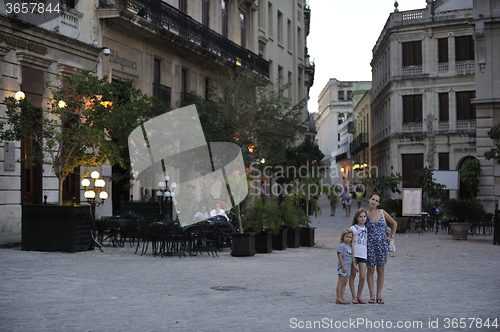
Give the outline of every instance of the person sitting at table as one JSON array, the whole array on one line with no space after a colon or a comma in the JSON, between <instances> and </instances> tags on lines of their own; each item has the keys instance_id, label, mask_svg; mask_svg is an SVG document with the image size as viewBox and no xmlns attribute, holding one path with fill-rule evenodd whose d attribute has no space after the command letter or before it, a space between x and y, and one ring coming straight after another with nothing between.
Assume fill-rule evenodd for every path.
<instances>
[{"instance_id":1,"label":"person sitting at table","mask_svg":"<svg viewBox=\"0 0 500 332\"><path fill-rule=\"evenodd\" d=\"M221 206L220 202L215 202L214 205L214 209L210 211L210 217L221 216L223 216L227 219L225 220L229 220L228 216L227 216L225 211L221 208Z\"/></svg>"},{"instance_id":2,"label":"person sitting at table","mask_svg":"<svg viewBox=\"0 0 500 332\"><path fill-rule=\"evenodd\" d=\"M208 213L205 205L203 204L202 203L199 207L199 209L195 214L192 220L198 222L209 219L209 213Z\"/></svg>"}]
</instances>

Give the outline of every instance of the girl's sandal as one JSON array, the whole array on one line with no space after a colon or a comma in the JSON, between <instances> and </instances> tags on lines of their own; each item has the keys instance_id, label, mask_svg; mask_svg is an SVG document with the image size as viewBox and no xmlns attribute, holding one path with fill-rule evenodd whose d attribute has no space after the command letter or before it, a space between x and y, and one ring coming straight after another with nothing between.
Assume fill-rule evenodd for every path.
<instances>
[{"instance_id":1,"label":"girl's sandal","mask_svg":"<svg viewBox=\"0 0 500 332\"><path fill-rule=\"evenodd\" d=\"M370 304L375 304L376 302L376 300L372 298L370 298L368 302Z\"/></svg>"},{"instance_id":2,"label":"girl's sandal","mask_svg":"<svg viewBox=\"0 0 500 332\"><path fill-rule=\"evenodd\" d=\"M354 299L353 297L352 302L353 304L357 304L361 302L357 299L355 297Z\"/></svg>"},{"instance_id":3,"label":"girl's sandal","mask_svg":"<svg viewBox=\"0 0 500 332\"><path fill-rule=\"evenodd\" d=\"M378 298L376 301L377 304L385 304L385 303L382 298Z\"/></svg>"},{"instance_id":4,"label":"girl's sandal","mask_svg":"<svg viewBox=\"0 0 500 332\"><path fill-rule=\"evenodd\" d=\"M357 300L359 301L357 303L361 304L365 304L367 303L363 300L358 298Z\"/></svg>"}]
</instances>

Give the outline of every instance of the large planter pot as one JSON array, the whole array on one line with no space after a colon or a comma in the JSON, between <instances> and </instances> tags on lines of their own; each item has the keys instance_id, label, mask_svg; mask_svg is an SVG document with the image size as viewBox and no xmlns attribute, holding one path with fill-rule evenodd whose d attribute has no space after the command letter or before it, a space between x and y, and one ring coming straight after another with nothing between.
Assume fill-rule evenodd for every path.
<instances>
[{"instance_id":1,"label":"large planter pot","mask_svg":"<svg viewBox=\"0 0 500 332\"><path fill-rule=\"evenodd\" d=\"M457 240L466 240L470 228L470 224L468 223L451 223L449 224L452 236L452 239Z\"/></svg>"},{"instance_id":2,"label":"large planter pot","mask_svg":"<svg viewBox=\"0 0 500 332\"><path fill-rule=\"evenodd\" d=\"M408 227L408 217L396 217L394 218L397 223L397 228L396 233L406 233L406 231Z\"/></svg>"},{"instance_id":3,"label":"large planter pot","mask_svg":"<svg viewBox=\"0 0 500 332\"><path fill-rule=\"evenodd\" d=\"M93 223L90 212L90 206L69 206L47 205L22 205L22 250L75 252L87 250L93 247L93 241L91 235Z\"/></svg>"},{"instance_id":4,"label":"large planter pot","mask_svg":"<svg viewBox=\"0 0 500 332\"><path fill-rule=\"evenodd\" d=\"M273 249L278 250L285 250L288 246L287 240L288 240L287 236L288 230L287 228L282 228L278 234L274 234L273 237L272 243Z\"/></svg>"},{"instance_id":5,"label":"large planter pot","mask_svg":"<svg viewBox=\"0 0 500 332\"><path fill-rule=\"evenodd\" d=\"M316 227L302 227L300 233L300 245L302 246L309 247L313 247L315 243L315 231Z\"/></svg>"},{"instance_id":6,"label":"large planter pot","mask_svg":"<svg viewBox=\"0 0 500 332\"><path fill-rule=\"evenodd\" d=\"M287 235L287 247L290 248L296 248L300 247L300 239L301 227L297 227L294 229L288 228Z\"/></svg>"},{"instance_id":7,"label":"large planter pot","mask_svg":"<svg viewBox=\"0 0 500 332\"><path fill-rule=\"evenodd\" d=\"M273 239L273 235L274 233L267 231L261 231L261 232L255 235L255 249L257 253L269 253L273 251L272 241Z\"/></svg>"},{"instance_id":8,"label":"large planter pot","mask_svg":"<svg viewBox=\"0 0 500 332\"><path fill-rule=\"evenodd\" d=\"M255 245L255 233L251 232L245 233L231 233L232 247L231 256L236 257L240 257L253 256L256 254Z\"/></svg>"}]
</instances>

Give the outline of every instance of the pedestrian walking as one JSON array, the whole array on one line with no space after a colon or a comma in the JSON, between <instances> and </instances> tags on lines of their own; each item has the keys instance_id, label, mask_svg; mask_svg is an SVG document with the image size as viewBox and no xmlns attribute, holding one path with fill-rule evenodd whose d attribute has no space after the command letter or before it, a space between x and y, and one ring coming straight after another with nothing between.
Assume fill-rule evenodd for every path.
<instances>
[{"instance_id":1,"label":"pedestrian walking","mask_svg":"<svg viewBox=\"0 0 500 332\"><path fill-rule=\"evenodd\" d=\"M363 196L363 191L360 185L359 184L356 188L355 194L357 203L357 209L361 209L362 198Z\"/></svg>"},{"instance_id":2,"label":"pedestrian walking","mask_svg":"<svg viewBox=\"0 0 500 332\"><path fill-rule=\"evenodd\" d=\"M367 213L367 219L366 224L368 238L367 243L367 280L370 296L368 303L385 304L381 296L384 283L385 263L386 265L389 248L389 241L394 238L397 226L396 221L385 211L377 208L380 203L381 198L379 194L372 194L368 202L369 206ZM374 291L374 280L375 268L377 273L376 294ZM392 231L389 237L387 236L386 227L387 222Z\"/></svg>"},{"instance_id":3,"label":"pedestrian walking","mask_svg":"<svg viewBox=\"0 0 500 332\"><path fill-rule=\"evenodd\" d=\"M344 204L346 211L346 217L350 217L350 211L352 203L352 195L348 190L344 190L343 193L343 198Z\"/></svg>"},{"instance_id":4,"label":"pedestrian walking","mask_svg":"<svg viewBox=\"0 0 500 332\"><path fill-rule=\"evenodd\" d=\"M336 290L336 297L337 295L336 304L349 304L349 302L345 301L344 295L346 286L348 282L350 274L352 262L352 249L351 245L353 237L353 230L347 228L342 231L340 239L340 243L337 249L338 263L337 269L338 275L338 282Z\"/></svg>"},{"instance_id":5,"label":"pedestrian walking","mask_svg":"<svg viewBox=\"0 0 500 332\"><path fill-rule=\"evenodd\" d=\"M350 228L353 232L353 252L354 258L349 281L349 287L351 292L353 304L367 304L362 298L362 292L365 284L367 269L366 263L367 261L367 230L365 226L365 223L367 219L367 212L363 209L359 209L355 211L352 223ZM359 277L357 290L356 292L355 281L356 275L359 270Z\"/></svg>"}]
</instances>

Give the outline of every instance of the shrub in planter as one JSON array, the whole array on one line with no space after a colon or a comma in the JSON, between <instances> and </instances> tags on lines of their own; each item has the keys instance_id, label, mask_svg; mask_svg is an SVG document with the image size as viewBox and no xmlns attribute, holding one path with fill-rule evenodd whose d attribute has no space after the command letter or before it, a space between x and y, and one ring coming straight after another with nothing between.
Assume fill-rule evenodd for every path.
<instances>
[{"instance_id":1,"label":"shrub in planter","mask_svg":"<svg viewBox=\"0 0 500 332\"><path fill-rule=\"evenodd\" d=\"M449 222L449 224L453 239L466 240L468 232L470 228L470 224L474 222L482 219L485 213L483 206L478 199L467 200L461 199L451 199L441 204L441 207L444 212L444 218L445 222ZM455 222L451 222L450 217L455 217Z\"/></svg>"},{"instance_id":2,"label":"shrub in planter","mask_svg":"<svg viewBox=\"0 0 500 332\"><path fill-rule=\"evenodd\" d=\"M287 247L292 248L298 248L300 245L301 220L301 214L306 215L304 211L298 207L294 205L290 200L285 199L278 207L279 214L279 218L280 218L284 227L288 228L287 235Z\"/></svg>"},{"instance_id":3,"label":"shrub in planter","mask_svg":"<svg viewBox=\"0 0 500 332\"><path fill-rule=\"evenodd\" d=\"M236 257L254 256L256 254L255 245L255 232L246 232L244 233L231 233L231 241L232 245L231 250L231 256Z\"/></svg>"},{"instance_id":4,"label":"shrub in planter","mask_svg":"<svg viewBox=\"0 0 500 332\"><path fill-rule=\"evenodd\" d=\"M252 206L245 209L245 213L243 219L243 223L245 231L251 231L256 233L255 238L255 248L258 253L269 253L273 250L272 243L272 238L274 234L279 232L280 222L277 203L266 204L262 201L259 200Z\"/></svg>"}]
</instances>

